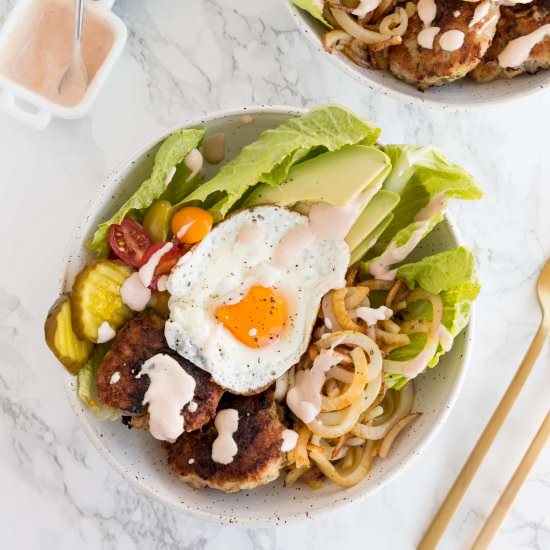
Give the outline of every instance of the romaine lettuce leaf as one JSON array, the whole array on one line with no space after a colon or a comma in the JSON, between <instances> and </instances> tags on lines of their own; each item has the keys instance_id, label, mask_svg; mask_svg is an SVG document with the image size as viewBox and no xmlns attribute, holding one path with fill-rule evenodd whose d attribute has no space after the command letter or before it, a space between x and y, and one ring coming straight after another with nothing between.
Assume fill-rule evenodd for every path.
<instances>
[{"instance_id":1,"label":"romaine lettuce leaf","mask_svg":"<svg viewBox=\"0 0 550 550\"><path fill-rule=\"evenodd\" d=\"M476 282L472 281L460 284L446 290L441 293L444 306L443 323L450 332L453 337L459 334L465 327L468 323L473 303L479 294L480 290L480 285Z\"/></svg>"},{"instance_id":2,"label":"romaine lettuce leaf","mask_svg":"<svg viewBox=\"0 0 550 550\"><path fill-rule=\"evenodd\" d=\"M397 361L407 361L417 356L423 349L426 343L427 337L427 333L417 333L409 335L410 341L408 345L392 350L388 357L389 359Z\"/></svg>"},{"instance_id":3,"label":"romaine lettuce leaf","mask_svg":"<svg viewBox=\"0 0 550 550\"><path fill-rule=\"evenodd\" d=\"M139 211L147 208L158 198L162 195L169 183L166 178L174 168L183 161L190 151L199 146L205 131L201 129L183 129L175 132L164 141L156 153L152 173L149 179L145 180L133 194L110 219L99 225L91 241L87 243L87 247L101 257L106 257L109 249L107 239L109 226L120 222L129 214L134 211Z\"/></svg>"},{"instance_id":4,"label":"romaine lettuce leaf","mask_svg":"<svg viewBox=\"0 0 550 550\"><path fill-rule=\"evenodd\" d=\"M429 292L440 294L443 302L443 324L454 338L465 328L468 323L473 302L478 296L480 289L475 273L475 262L471 251L464 247L457 248L424 258L418 262L411 264L405 264L398 269L397 276L403 279L410 288L420 287ZM409 345L393 350L389 359L404 361L412 359L420 352L425 342L425 335L417 335L413 334ZM426 319L432 316L426 314L425 302L418 302L407 308L407 319ZM403 386L407 379L399 375L388 375L384 376L387 384L397 389ZM440 344L436 353L427 366L433 369L438 363L440 358L445 352Z\"/></svg>"},{"instance_id":5,"label":"romaine lettuce leaf","mask_svg":"<svg viewBox=\"0 0 550 550\"><path fill-rule=\"evenodd\" d=\"M464 247L458 247L424 258L418 262L403 265L398 269L397 277L404 280L407 285L411 288L418 286L429 292L436 294L466 282L471 282L475 280L475 262L471 251Z\"/></svg>"},{"instance_id":6,"label":"romaine lettuce leaf","mask_svg":"<svg viewBox=\"0 0 550 550\"><path fill-rule=\"evenodd\" d=\"M259 183L277 185L285 180L292 165L307 158L313 151L320 152L337 150L345 145L358 143L368 145L374 144L379 136L380 130L371 126L346 109L335 105L328 105L313 110L303 116L290 119L277 128L265 131L258 140L243 148L237 156L221 168L217 175L202 185L173 208L177 208L182 204L194 201L206 202L212 196L218 197L211 211L218 220L224 217L227 213L251 187Z\"/></svg>"},{"instance_id":7,"label":"romaine lettuce leaf","mask_svg":"<svg viewBox=\"0 0 550 550\"><path fill-rule=\"evenodd\" d=\"M79 398L98 420L117 420L120 416L120 412L101 403L97 397L96 385L97 371L102 361L110 346L108 345L97 345L87 364L82 367L78 373L77 378L77 393Z\"/></svg>"},{"instance_id":8,"label":"romaine lettuce leaf","mask_svg":"<svg viewBox=\"0 0 550 550\"><path fill-rule=\"evenodd\" d=\"M323 10L323 4L322 0L289 0L298 7L306 11L315 18L323 23L327 27L331 28L331 26L324 18L322 14Z\"/></svg>"},{"instance_id":9,"label":"romaine lettuce leaf","mask_svg":"<svg viewBox=\"0 0 550 550\"><path fill-rule=\"evenodd\" d=\"M402 199L394 211L395 216L393 221L381 238L381 242L387 242L401 229L414 221L416 215L437 195L445 195L450 198L469 200L479 200L483 195L472 176L459 166L448 162L445 156L436 148L431 146L397 145L387 145L382 147L385 153L390 157L392 164L392 171L384 183L384 188L400 194Z\"/></svg>"},{"instance_id":10,"label":"romaine lettuce leaf","mask_svg":"<svg viewBox=\"0 0 550 550\"><path fill-rule=\"evenodd\" d=\"M398 232L388 244L380 255L365 261L360 264L360 269L364 274L368 274L375 263L389 267L399 263L404 260L411 253L421 240L427 236L432 231L435 226L443 220L443 214L438 214L426 220L412 223Z\"/></svg>"}]
</instances>

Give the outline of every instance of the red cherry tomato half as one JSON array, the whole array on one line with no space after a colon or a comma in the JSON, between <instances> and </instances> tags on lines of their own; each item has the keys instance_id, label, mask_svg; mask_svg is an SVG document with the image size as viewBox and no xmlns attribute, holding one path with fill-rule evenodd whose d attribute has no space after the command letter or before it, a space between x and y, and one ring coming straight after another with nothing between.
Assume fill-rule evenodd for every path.
<instances>
[{"instance_id":1,"label":"red cherry tomato half","mask_svg":"<svg viewBox=\"0 0 550 550\"><path fill-rule=\"evenodd\" d=\"M162 256L156 267L150 287L155 291L157 287L157 281L160 276L169 274L172 269L181 257L186 251L186 250L173 243L174 245L171 249ZM144 265L150 259L152 255L166 245L166 242L161 241L151 245L144 255L142 265Z\"/></svg>"},{"instance_id":2,"label":"red cherry tomato half","mask_svg":"<svg viewBox=\"0 0 550 550\"><path fill-rule=\"evenodd\" d=\"M121 224L114 224L109 227L108 237L111 248L115 255L127 264L135 268L139 268L144 262L144 256L146 252L150 247L150 240L142 226L137 222L129 218L125 218Z\"/></svg>"}]
</instances>

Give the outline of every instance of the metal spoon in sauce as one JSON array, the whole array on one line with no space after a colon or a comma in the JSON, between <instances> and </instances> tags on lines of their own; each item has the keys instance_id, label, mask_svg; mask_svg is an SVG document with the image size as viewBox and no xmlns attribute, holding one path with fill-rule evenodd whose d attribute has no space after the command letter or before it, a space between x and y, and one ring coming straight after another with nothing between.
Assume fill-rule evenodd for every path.
<instances>
[{"instance_id":1,"label":"metal spoon in sauce","mask_svg":"<svg viewBox=\"0 0 550 550\"><path fill-rule=\"evenodd\" d=\"M75 103L83 96L89 82L87 69L82 55L81 44L82 28L85 0L75 0L75 13L73 50L70 62L65 71L60 81L58 88L58 92L60 96L75 97Z\"/></svg>"}]
</instances>

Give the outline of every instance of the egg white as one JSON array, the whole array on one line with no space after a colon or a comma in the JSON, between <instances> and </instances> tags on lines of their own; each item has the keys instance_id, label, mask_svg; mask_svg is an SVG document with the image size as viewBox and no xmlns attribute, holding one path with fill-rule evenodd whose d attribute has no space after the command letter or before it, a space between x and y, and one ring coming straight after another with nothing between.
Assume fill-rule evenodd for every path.
<instances>
[{"instance_id":1,"label":"egg white","mask_svg":"<svg viewBox=\"0 0 550 550\"><path fill-rule=\"evenodd\" d=\"M272 259L277 246L290 230L301 224L308 224L308 218L296 212L278 206L261 206L238 212L215 227L202 242L181 258L168 280L170 319L166 322L165 335L170 348L209 373L216 382L233 393L248 394L260 391L268 386L296 363L307 348L322 296L332 289L345 286L345 275L349 260L349 249L343 240L316 240L299 255L290 267L281 268ZM242 343L215 318L216 308L223 304L239 302L249 289L256 285L270 287L284 297L287 306L288 318L284 331L277 340L265 347L253 348Z\"/></svg>"}]
</instances>

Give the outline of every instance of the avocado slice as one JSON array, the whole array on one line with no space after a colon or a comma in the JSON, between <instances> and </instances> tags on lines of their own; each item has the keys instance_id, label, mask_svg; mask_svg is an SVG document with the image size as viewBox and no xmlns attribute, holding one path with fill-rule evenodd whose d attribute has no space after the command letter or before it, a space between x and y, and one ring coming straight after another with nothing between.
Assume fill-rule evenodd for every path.
<instances>
[{"instance_id":1,"label":"avocado slice","mask_svg":"<svg viewBox=\"0 0 550 550\"><path fill-rule=\"evenodd\" d=\"M283 206L291 206L297 203L308 203L325 202L337 206L343 206L371 185L380 184L387 176L392 168L389 157L376 147L360 145L351 145L332 152L328 152L296 165L291 169L286 180L278 186L272 186L265 184L261 184L253 191L245 202L246 207L262 204L277 204Z\"/></svg>"},{"instance_id":2,"label":"avocado slice","mask_svg":"<svg viewBox=\"0 0 550 550\"><path fill-rule=\"evenodd\" d=\"M353 249L351 253L350 264L351 265L361 260L365 255L375 244L394 218L394 214L388 214L379 224L357 247Z\"/></svg>"},{"instance_id":3,"label":"avocado slice","mask_svg":"<svg viewBox=\"0 0 550 550\"><path fill-rule=\"evenodd\" d=\"M364 240L384 219L394 208L400 200L400 196L396 193L382 189L375 194L361 213L352 227L345 239L351 251L361 244Z\"/></svg>"}]
</instances>

